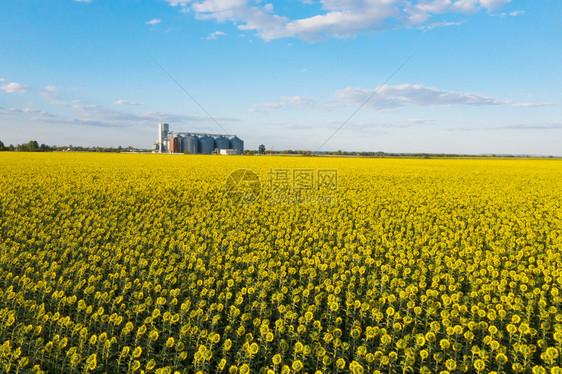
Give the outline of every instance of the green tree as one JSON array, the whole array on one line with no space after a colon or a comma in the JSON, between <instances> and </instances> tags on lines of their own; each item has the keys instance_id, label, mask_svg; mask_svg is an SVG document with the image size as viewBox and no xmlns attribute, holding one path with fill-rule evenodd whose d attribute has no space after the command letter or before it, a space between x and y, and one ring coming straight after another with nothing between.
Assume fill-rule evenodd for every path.
<instances>
[{"instance_id":1,"label":"green tree","mask_svg":"<svg viewBox=\"0 0 562 374\"><path fill-rule=\"evenodd\" d=\"M39 145L37 141L36 141L33 140L26 143L18 145L18 151L29 152L38 152L39 150Z\"/></svg>"},{"instance_id":2,"label":"green tree","mask_svg":"<svg viewBox=\"0 0 562 374\"><path fill-rule=\"evenodd\" d=\"M32 140L27 143L28 148L28 151L31 152L38 152L39 150L39 145L37 141L33 140Z\"/></svg>"},{"instance_id":3,"label":"green tree","mask_svg":"<svg viewBox=\"0 0 562 374\"><path fill-rule=\"evenodd\" d=\"M47 145L43 143L43 144L40 145L39 150L41 152L50 152L54 149L52 147Z\"/></svg>"},{"instance_id":4,"label":"green tree","mask_svg":"<svg viewBox=\"0 0 562 374\"><path fill-rule=\"evenodd\" d=\"M5 149L4 143L1 141L0 142L0 151L4 151Z\"/></svg>"},{"instance_id":5,"label":"green tree","mask_svg":"<svg viewBox=\"0 0 562 374\"><path fill-rule=\"evenodd\" d=\"M258 153L261 154L265 154L266 150L265 146L262 144L261 144L258 149Z\"/></svg>"}]
</instances>

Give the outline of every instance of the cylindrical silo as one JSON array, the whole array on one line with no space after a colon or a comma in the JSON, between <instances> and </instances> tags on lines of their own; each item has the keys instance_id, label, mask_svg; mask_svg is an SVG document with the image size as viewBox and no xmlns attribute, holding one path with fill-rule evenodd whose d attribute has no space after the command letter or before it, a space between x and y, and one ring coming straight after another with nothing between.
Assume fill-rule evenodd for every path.
<instances>
[{"instance_id":1,"label":"cylindrical silo","mask_svg":"<svg viewBox=\"0 0 562 374\"><path fill-rule=\"evenodd\" d=\"M187 139L183 136L181 136L180 139L180 148L181 148L180 152L185 152L187 149Z\"/></svg>"},{"instance_id":2,"label":"cylindrical silo","mask_svg":"<svg viewBox=\"0 0 562 374\"><path fill-rule=\"evenodd\" d=\"M238 155L239 154L243 154L244 150L244 142L239 138L235 136L231 139L230 140L230 148L233 149L237 150Z\"/></svg>"},{"instance_id":3,"label":"cylindrical silo","mask_svg":"<svg viewBox=\"0 0 562 374\"><path fill-rule=\"evenodd\" d=\"M180 140L178 137L174 137L170 142L170 152L173 153L179 153L180 151Z\"/></svg>"},{"instance_id":4,"label":"cylindrical silo","mask_svg":"<svg viewBox=\"0 0 562 374\"><path fill-rule=\"evenodd\" d=\"M199 153L202 154L212 154L212 153L214 149L214 138L204 135L206 136L200 137L198 143Z\"/></svg>"},{"instance_id":5,"label":"cylindrical silo","mask_svg":"<svg viewBox=\"0 0 562 374\"><path fill-rule=\"evenodd\" d=\"M222 136L221 136L215 139L215 148L224 149L229 149L230 147L230 142L226 137Z\"/></svg>"},{"instance_id":6,"label":"cylindrical silo","mask_svg":"<svg viewBox=\"0 0 562 374\"><path fill-rule=\"evenodd\" d=\"M186 146L183 151L187 151L190 154L198 154L199 152L198 141L198 137L194 135L189 135L184 138L186 141Z\"/></svg>"}]
</instances>

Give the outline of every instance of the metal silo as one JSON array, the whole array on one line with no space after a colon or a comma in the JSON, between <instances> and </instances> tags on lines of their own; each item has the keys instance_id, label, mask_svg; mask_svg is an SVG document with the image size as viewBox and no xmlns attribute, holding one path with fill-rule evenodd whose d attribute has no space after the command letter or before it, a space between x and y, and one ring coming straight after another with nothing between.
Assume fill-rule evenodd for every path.
<instances>
[{"instance_id":1,"label":"metal silo","mask_svg":"<svg viewBox=\"0 0 562 374\"><path fill-rule=\"evenodd\" d=\"M198 137L194 135L189 135L184 138L186 141L186 146L183 151L188 151L189 154L198 154L199 152L198 141Z\"/></svg>"},{"instance_id":2,"label":"metal silo","mask_svg":"<svg viewBox=\"0 0 562 374\"><path fill-rule=\"evenodd\" d=\"M243 154L244 150L244 141L239 138L235 136L230 140L230 148L233 149L237 150L238 155L239 154Z\"/></svg>"},{"instance_id":3,"label":"metal silo","mask_svg":"<svg viewBox=\"0 0 562 374\"><path fill-rule=\"evenodd\" d=\"M164 123L160 123L158 126L158 143L159 145L158 152L161 153L166 150L167 150L164 144L165 140L168 136L169 130L169 125Z\"/></svg>"},{"instance_id":4,"label":"metal silo","mask_svg":"<svg viewBox=\"0 0 562 374\"><path fill-rule=\"evenodd\" d=\"M199 137L198 145L199 153L202 154L212 154L212 153L214 149L214 138L206 135L200 138Z\"/></svg>"},{"instance_id":5,"label":"metal silo","mask_svg":"<svg viewBox=\"0 0 562 374\"><path fill-rule=\"evenodd\" d=\"M213 147L220 149L229 149L230 147L230 142L226 137L222 136L219 137L215 139L215 146Z\"/></svg>"},{"instance_id":6,"label":"metal silo","mask_svg":"<svg viewBox=\"0 0 562 374\"><path fill-rule=\"evenodd\" d=\"M181 136L180 139L180 148L181 148L180 152L185 152L187 149L187 139L183 136Z\"/></svg>"}]
</instances>

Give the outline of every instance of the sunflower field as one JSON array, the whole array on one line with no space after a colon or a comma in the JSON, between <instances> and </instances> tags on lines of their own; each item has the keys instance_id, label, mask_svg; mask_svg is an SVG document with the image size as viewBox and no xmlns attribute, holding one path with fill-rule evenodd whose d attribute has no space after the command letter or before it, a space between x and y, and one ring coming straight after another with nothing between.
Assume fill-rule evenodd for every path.
<instances>
[{"instance_id":1,"label":"sunflower field","mask_svg":"<svg viewBox=\"0 0 562 374\"><path fill-rule=\"evenodd\" d=\"M453 160L382 159L51 153L0 153L0 373L335 373L562 373L562 161L556 160L457 159ZM268 176L271 169L337 169L336 199L328 203L268 203ZM224 188L228 176L237 169L250 169L260 177L261 195L253 201L233 201Z\"/></svg>"}]
</instances>

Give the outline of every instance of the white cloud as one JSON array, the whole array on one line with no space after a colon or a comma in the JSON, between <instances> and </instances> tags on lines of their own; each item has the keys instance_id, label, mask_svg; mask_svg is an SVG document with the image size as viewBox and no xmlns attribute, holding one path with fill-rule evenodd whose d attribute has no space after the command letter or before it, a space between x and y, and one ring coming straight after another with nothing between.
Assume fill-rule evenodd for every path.
<instances>
[{"instance_id":1,"label":"white cloud","mask_svg":"<svg viewBox=\"0 0 562 374\"><path fill-rule=\"evenodd\" d=\"M27 92L30 88L29 86L23 85L19 83L13 82L2 86L0 86L0 90L2 90L8 93L16 93L23 94Z\"/></svg>"},{"instance_id":2,"label":"white cloud","mask_svg":"<svg viewBox=\"0 0 562 374\"><path fill-rule=\"evenodd\" d=\"M143 105L142 103L132 102L127 100L121 99L113 102L114 105L125 105L134 106Z\"/></svg>"},{"instance_id":3,"label":"white cloud","mask_svg":"<svg viewBox=\"0 0 562 374\"><path fill-rule=\"evenodd\" d=\"M161 23L161 20L159 19L153 19L151 20L146 22L147 25L156 25Z\"/></svg>"},{"instance_id":4,"label":"white cloud","mask_svg":"<svg viewBox=\"0 0 562 374\"><path fill-rule=\"evenodd\" d=\"M553 130L562 129L562 123L532 123L528 124L506 124L490 126L468 127L461 128L460 130L471 131L477 131L500 130Z\"/></svg>"},{"instance_id":5,"label":"white cloud","mask_svg":"<svg viewBox=\"0 0 562 374\"><path fill-rule=\"evenodd\" d=\"M484 8L490 9L491 10L496 9L504 5L506 3L508 3L512 0L480 0L480 5Z\"/></svg>"},{"instance_id":6,"label":"white cloud","mask_svg":"<svg viewBox=\"0 0 562 374\"><path fill-rule=\"evenodd\" d=\"M246 0L202 0L196 1L166 0L170 5L180 7L185 11L193 11L197 19L234 23L241 30L253 30L266 41L286 37L296 37L307 40L316 40L334 37L338 38L352 37L360 33L367 33L399 27L421 26L430 21L433 16L442 14L459 13L468 14L483 10L491 11L499 8L511 0L319 0L322 9L313 16L300 19L292 19L276 14L272 4ZM452 22L436 21L425 27L429 29L440 26L447 26L457 24Z\"/></svg>"},{"instance_id":7,"label":"white cloud","mask_svg":"<svg viewBox=\"0 0 562 374\"><path fill-rule=\"evenodd\" d=\"M418 29L423 30L431 30L439 27L458 26L464 23L465 22L453 22L441 21L437 21L439 22L434 22L430 24L418 27Z\"/></svg>"},{"instance_id":8,"label":"white cloud","mask_svg":"<svg viewBox=\"0 0 562 374\"><path fill-rule=\"evenodd\" d=\"M191 0L165 0L173 6L178 6L185 7L193 1Z\"/></svg>"},{"instance_id":9,"label":"white cloud","mask_svg":"<svg viewBox=\"0 0 562 374\"><path fill-rule=\"evenodd\" d=\"M293 96L295 97L283 97L277 102L262 103L254 104L252 108L248 111L253 112L264 111L270 109L278 109L282 107L288 106L305 107L311 106L315 104L315 99L311 97Z\"/></svg>"},{"instance_id":10,"label":"white cloud","mask_svg":"<svg viewBox=\"0 0 562 374\"><path fill-rule=\"evenodd\" d=\"M38 109L32 108L22 108L24 109L12 108L6 109L2 107L0 107L0 115L20 114L29 115L39 115L45 117L55 117L55 115L46 112Z\"/></svg>"},{"instance_id":11,"label":"white cloud","mask_svg":"<svg viewBox=\"0 0 562 374\"><path fill-rule=\"evenodd\" d=\"M406 13L410 15L408 18L411 24L419 24L427 21L431 18L431 14L441 14L446 12L451 5L451 0L434 0L432 1L420 2L416 4L408 5L406 7Z\"/></svg>"},{"instance_id":12,"label":"white cloud","mask_svg":"<svg viewBox=\"0 0 562 374\"><path fill-rule=\"evenodd\" d=\"M94 105L77 104L78 100L68 101L52 102L49 104L62 106L66 112L62 114L55 115L38 109L28 107L23 109L13 108L6 109L0 106L0 115L7 116L46 123L89 126L119 128L137 128L141 127L150 128L154 127L158 122L165 122L174 123L179 125L187 123L199 123L203 125L211 122L208 117L198 116L193 116L155 111L148 111L140 113L130 113ZM219 121L227 122L238 121L234 118L222 117L215 117Z\"/></svg>"},{"instance_id":13,"label":"white cloud","mask_svg":"<svg viewBox=\"0 0 562 374\"><path fill-rule=\"evenodd\" d=\"M205 38L203 39L210 40L216 40L219 36L223 36L226 35L225 33L220 31L217 31L210 34Z\"/></svg>"},{"instance_id":14,"label":"white cloud","mask_svg":"<svg viewBox=\"0 0 562 374\"><path fill-rule=\"evenodd\" d=\"M476 11L478 6L479 1L477 0L458 0L452 4L451 7L452 10L457 12L466 13L472 13Z\"/></svg>"},{"instance_id":15,"label":"white cloud","mask_svg":"<svg viewBox=\"0 0 562 374\"><path fill-rule=\"evenodd\" d=\"M349 127L355 127L364 129L367 128L405 128L427 126L434 125L439 119L417 118L412 118L393 122L367 122L349 123ZM341 125L338 121L336 124Z\"/></svg>"},{"instance_id":16,"label":"white cloud","mask_svg":"<svg viewBox=\"0 0 562 374\"><path fill-rule=\"evenodd\" d=\"M56 86L51 86L51 85L45 87L44 91L41 92L40 95L46 98L51 99L58 97L58 90Z\"/></svg>"},{"instance_id":17,"label":"white cloud","mask_svg":"<svg viewBox=\"0 0 562 374\"><path fill-rule=\"evenodd\" d=\"M193 122L200 122L209 121L208 117L195 116L191 116L154 111L149 111L136 114L124 112L95 105L70 105L68 108L74 112L74 116L67 119L67 122L93 126L110 127L136 127L141 126L150 127L160 122L180 123ZM235 121L237 119L220 117L214 117L218 120L223 121Z\"/></svg>"},{"instance_id":18,"label":"white cloud","mask_svg":"<svg viewBox=\"0 0 562 374\"><path fill-rule=\"evenodd\" d=\"M535 103L530 102L526 103L516 103L512 104L512 106L517 107L537 107L550 106L555 104L551 102L539 103Z\"/></svg>"},{"instance_id":19,"label":"white cloud","mask_svg":"<svg viewBox=\"0 0 562 374\"><path fill-rule=\"evenodd\" d=\"M375 90L371 89L351 88L350 87L336 91L335 95L341 102L353 105L361 105L370 97L368 105L375 108L394 108L409 104L423 106L444 105L448 106L461 105L470 105L475 106L508 104L508 101L478 94L449 91L431 87L427 87L423 85L402 84L400 85L385 85L374 95Z\"/></svg>"},{"instance_id":20,"label":"white cloud","mask_svg":"<svg viewBox=\"0 0 562 374\"><path fill-rule=\"evenodd\" d=\"M393 112L406 105L427 106L456 106L460 105L473 106L483 106L504 105L516 107L539 107L553 105L553 103L535 103L531 102L517 103L509 100L468 92L461 92L429 87L422 84L399 84L397 85L384 85L375 94L375 89L355 88L349 87L335 91L334 95L335 99L321 103L321 107L327 109L339 107L343 105L358 106L365 105L380 112ZM289 107L313 107L318 103L313 97L299 96L281 97L278 101L254 104L248 111L252 112L264 112Z\"/></svg>"},{"instance_id":21,"label":"white cloud","mask_svg":"<svg viewBox=\"0 0 562 374\"><path fill-rule=\"evenodd\" d=\"M195 11L197 19L212 19L221 22L229 21L237 24L242 23L237 27L241 30L256 30L260 35L267 30L281 27L288 22L288 19L273 14L273 7L270 3L263 6L258 6L250 5L247 0L205 0L205 1L194 3L191 8Z\"/></svg>"},{"instance_id":22,"label":"white cloud","mask_svg":"<svg viewBox=\"0 0 562 374\"><path fill-rule=\"evenodd\" d=\"M82 103L82 100L72 100L70 101L53 101L49 103L49 104L53 105L69 107L73 105Z\"/></svg>"},{"instance_id":23,"label":"white cloud","mask_svg":"<svg viewBox=\"0 0 562 374\"><path fill-rule=\"evenodd\" d=\"M336 91L335 96L339 101L326 106L338 106L343 104L352 105L361 105L369 98L367 105L373 108L381 110L395 109L405 105L430 106L447 106L466 105L475 106L498 105L508 105L514 107L538 107L555 105L549 102L539 103L528 102L522 103L515 103L510 100L500 99L476 93L451 91L432 87L427 87L421 84L401 84L399 85L385 85L375 94L373 89L353 88L350 87Z\"/></svg>"},{"instance_id":24,"label":"white cloud","mask_svg":"<svg viewBox=\"0 0 562 374\"><path fill-rule=\"evenodd\" d=\"M502 18L509 16L514 17L525 14L527 12L520 10L515 10L517 11L507 12L509 13L503 12L495 14L491 14L494 16L498 16Z\"/></svg>"},{"instance_id":25,"label":"white cloud","mask_svg":"<svg viewBox=\"0 0 562 374\"><path fill-rule=\"evenodd\" d=\"M435 126L440 119L434 118L411 118L409 119L400 120L389 122L350 122L346 124L346 128L348 128L354 133L359 134L363 134L368 130L376 130L380 133L380 130L412 128L431 126ZM298 123L269 123L273 127L277 127L296 131L307 130L332 130L332 131L341 126L341 121L333 120L311 124L310 122Z\"/></svg>"},{"instance_id":26,"label":"white cloud","mask_svg":"<svg viewBox=\"0 0 562 374\"><path fill-rule=\"evenodd\" d=\"M362 31L370 29L374 30L381 27L387 19L393 16L399 16L395 7L389 4L381 4L380 7L355 10L334 10L323 15L319 15L286 23L283 27L279 27L261 31L260 34L265 40L275 39L285 37L299 37L306 40L316 40L328 37L335 37L340 38L353 36Z\"/></svg>"},{"instance_id":27,"label":"white cloud","mask_svg":"<svg viewBox=\"0 0 562 374\"><path fill-rule=\"evenodd\" d=\"M501 129L529 130L543 130L562 129L562 123L549 123L545 124L519 124L507 125L497 126L491 129L503 130Z\"/></svg>"},{"instance_id":28,"label":"white cloud","mask_svg":"<svg viewBox=\"0 0 562 374\"><path fill-rule=\"evenodd\" d=\"M7 79L3 78L0 77L0 82L7 81Z\"/></svg>"}]
</instances>

